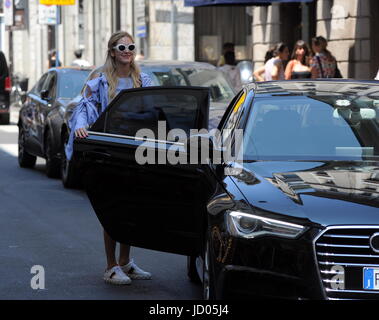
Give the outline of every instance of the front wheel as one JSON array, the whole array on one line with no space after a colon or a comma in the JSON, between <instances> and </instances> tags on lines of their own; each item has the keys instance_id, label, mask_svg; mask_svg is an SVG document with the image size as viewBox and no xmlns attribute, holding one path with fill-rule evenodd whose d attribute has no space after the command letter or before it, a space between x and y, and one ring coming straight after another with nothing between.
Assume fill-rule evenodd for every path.
<instances>
[{"instance_id":1,"label":"front wheel","mask_svg":"<svg viewBox=\"0 0 379 320\"><path fill-rule=\"evenodd\" d=\"M51 178L59 178L60 172L60 161L56 154L53 153L53 140L50 129L48 131L46 137L45 144L45 148L46 168L46 175Z\"/></svg>"},{"instance_id":2,"label":"front wheel","mask_svg":"<svg viewBox=\"0 0 379 320\"><path fill-rule=\"evenodd\" d=\"M61 175L63 186L66 188L78 188L80 185L81 180L80 176L80 172L75 165L73 160L68 160L66 156L65 149L69 139L69 135L67 131L63 135L62 139L61 150Z\"/></svg>"},{"instance_id":3,"label":"front wheel","mask_svg":"<svg viewBox=\"0 0 379 320\"><path fill-rule=\"evenodd\" d=\"M25 134L24 130L21 125L19 128L18 141L18 158L19 166L23 168L33 168L35 165L37 157L30 154L25 150Z\"/></svg>"}]
</instances>

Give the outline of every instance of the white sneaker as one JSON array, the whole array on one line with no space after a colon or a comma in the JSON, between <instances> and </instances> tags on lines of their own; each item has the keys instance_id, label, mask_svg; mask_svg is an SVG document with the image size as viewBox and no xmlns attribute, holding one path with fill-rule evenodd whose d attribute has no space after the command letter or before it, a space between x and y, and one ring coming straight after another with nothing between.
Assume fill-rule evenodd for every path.
<instances>
[{"instance_id":1,"label":"white sneaker","mask_svg":"<svg viewBox=\"0 0 379 320\"><path fill-rule=\"evenodd\" d=\"M131 283L131 279L124 273L120 266L114 266L114 267L110 269L105 271L104 276L103 278L105 282L112 284L119 285L126 285Z\"/></svg>"},{"instance_id":2,"label":"white sneaker","mask_svg":"<svg viewBox=\"0 0 379 320\"><path fill-rule=\"evenodd\" d=\"M140 268L135 264L133 259L131 259L129 263L127 265L121 266L122 271L130 278L136 280L147 280L151 279L152 276L151 273L145 271Z\"/></svg>"}]
</instances>

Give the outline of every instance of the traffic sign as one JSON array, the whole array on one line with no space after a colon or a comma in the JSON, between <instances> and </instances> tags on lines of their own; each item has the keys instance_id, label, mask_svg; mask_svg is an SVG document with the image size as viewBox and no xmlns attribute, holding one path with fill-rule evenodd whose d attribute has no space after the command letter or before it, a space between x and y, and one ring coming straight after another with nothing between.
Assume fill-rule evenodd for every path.
<instances>
[{"instance_id":1,"label":"traffic sign","mask_svg":"<svg viewBox=\"0 0 379 320\"><path fill-rule=\"evenodd\" d=\"M134 4L135 24L135 33L137 37L141 38L145 38L147 34L146 17L146 7L145 0L136 0Z\"/></svg>"},{"instance_id":2,"label":"traffic sign","mask_svg":"<svg viewBox=\"0 0 379 320\"><path fill-rule=\"evenodd\" d=\"M75 5L75 0L41 0L38 2L42 5Z\"/></svg>"},{"instance_id":3,"label":"traffic sign","mask_svg":"<svg viewBox=\"0 0 379 320\"><path fill-rule=\"evenodd\" d=\"M13 0L5 0L3 9L4 15L4 24L7 26L13 26L14 22L14 9Z\"/></svg>"},{"instance_id":4,"label":"traffic sign","mask_svg":"<svg viewBox=\"0 0 379 320\"><path fill-rule=\"evenodd\" d=\"M59 7L55 6L56 5L49 6L43 5L39 5L38 16L38 22L39 24L48 25L55 25L60 24L60 20Z\"/></svg>"}]
</instances>

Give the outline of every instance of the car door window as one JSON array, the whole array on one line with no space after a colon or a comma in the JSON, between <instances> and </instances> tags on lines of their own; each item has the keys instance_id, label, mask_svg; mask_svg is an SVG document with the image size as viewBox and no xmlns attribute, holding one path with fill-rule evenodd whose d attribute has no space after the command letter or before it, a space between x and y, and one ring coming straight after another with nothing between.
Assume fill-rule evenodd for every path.
<instances>
[{"instance_id":1,"label":"car door window","mask_svg":"<svg viewBox=\"0 0 379 320\"><path fill-rule=\"evenodd\" d=\"M246 99L246 92L241 92L239 96L235 101L233 105L229 108L229 113L227 118L225 122L224 123L221 133L220 140L222 136L222 141L218 141L223 145L230 145L232 142L234 136L235 130L239 121L240 120L244 110L243 105Z\"/></svg>"},{"instance_id":2,"label":"car door window","mask_svg":"<svg viewBox=\"0 0 379 320\"><path fill-rule=\"evenodd\" d=\"M168 132L172 129L181 129L187 137L190 133L191 129L196 129L207 128L208 114L208 108L206 108L206 113L204 113L204 105L209 105L209 94L207 90L201 89L194 90L190 87L176 88L176 90L159 88L154 89L148 88L125 90L117 99L108 109L103 132L114 134L129 136L135 136L139 129L148 129L152 131L155 137L158 137L158 126L165 126L166 132Z\"/></svg>"},{"instance_id":3,"label":"car door window","mask_svg":"<svg viewBox=\"0 0 379 320\"><path fill-rule=\"evenodd\" d=\"M47 91L48 93L48 97L54 99L55 95L55 91L56 75L54 72L50 72L47 77L47 78L42 87L42 90L40 91Z\"/></svg>"},{"instance_id":4,"label":"car door window","mask_svg":"<svg viewBox=\"0 0 379 320\"><path fill-rule=\"evenodd\" d=\"M31 94L32 93L36 95L39 96L40 96L40 91L41 93L44 84L47 78L48 74L47 73L43 75L35 86L32 90Z\"/></svg>"}]
</instances>

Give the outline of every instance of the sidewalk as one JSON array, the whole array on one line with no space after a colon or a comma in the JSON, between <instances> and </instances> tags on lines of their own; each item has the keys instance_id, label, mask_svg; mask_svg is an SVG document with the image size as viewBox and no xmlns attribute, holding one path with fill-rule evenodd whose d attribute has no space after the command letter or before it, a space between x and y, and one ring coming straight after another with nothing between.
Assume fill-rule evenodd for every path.
<instances>
[{"instance_id":1,"label":"sidewalk","mask_svg":"<svg viewBox=\"0 0 379 320\"><path fill-rule=\"evenodd\" d=\"M17 125L19 117L19 112L20 108L18 107L11 106L10 109L10 125Z\"/></svg>"}]
</instances>

